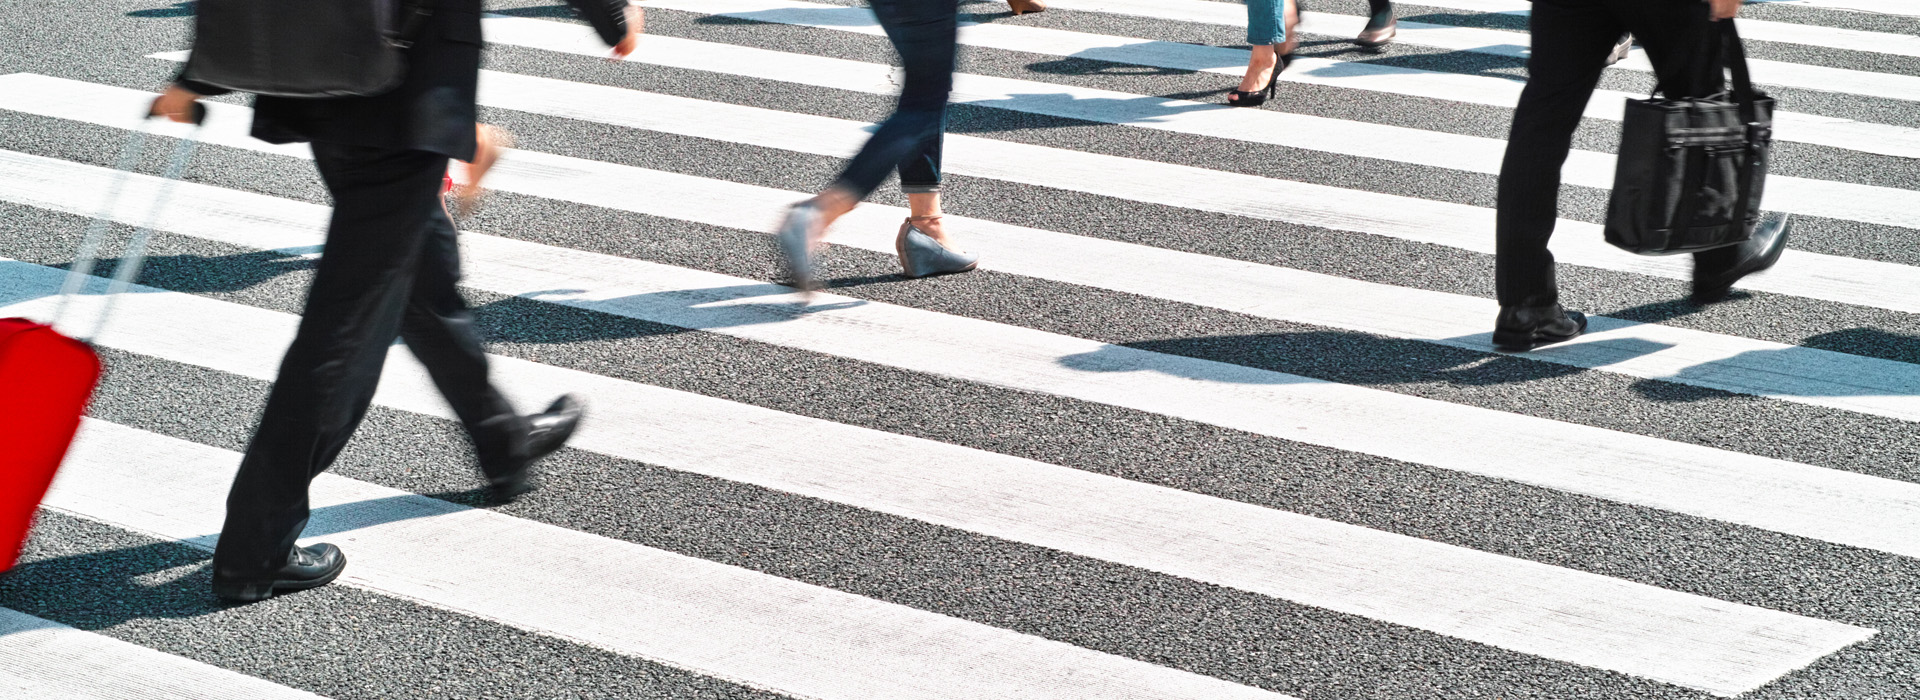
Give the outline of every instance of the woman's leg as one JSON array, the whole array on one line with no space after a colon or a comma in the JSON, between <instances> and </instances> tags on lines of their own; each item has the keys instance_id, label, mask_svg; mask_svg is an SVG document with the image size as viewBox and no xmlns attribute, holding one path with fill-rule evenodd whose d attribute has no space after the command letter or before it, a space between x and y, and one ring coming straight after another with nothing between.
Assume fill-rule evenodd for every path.
<instances>
[{"instance_id":1,"label":"woman's leg","mask_svg":"<svg viewBox=\"0 0 1920 700\"><path fill-rule=\"evenodd\" d=\"M918 151L900 163L898 171L901 188L909 200L910 213L917 228L943 245L950 243L939 220L940 214L941 168L944 134L942 130L924 141ZM904 241L906 231L903 227L899 239Z\"/></svg>"},{"instance_id":2,"label":"woman's leg","mask_svg":"<svg viewBox=\"0 0 1920 700\"><path fill-rule=\"evenodd\" d=\"M902 61L905 83L894 114L874 133L832 184L814 198L793 208L776 235L794 285L806 291L818 287L812 253L834 221L851 210L905 160L925 150L925 143L941 134L957 53L957 0L870 0L871 7Z\"/></svg>"},{"instance_id":3,"label":"woman's leg","mask_svg":"<svg viewBox=\"0 0 1920 700\"><path fill-rule=\"evenodd\" d=\"M1265 89L1279 64L1280 45L1287 41L1289 27L1298 22L1293 0L1247 0L1248 16L1248 40L1251 50L1248 66L1237 89L1242 92L1253 92Z\"/></svg>"},{"instance_id":4,"label":"woman's leg","mask_svg":"<svg viewBox=\"0 0 1920 700\"><path fill-rule=\"evenodd\" d=\"M1275 44L1253 44L1249 62L1242 80L1237 89L1243 92L1255 92L1265 89L1279 63L1279 55Z\"/></svg>"},{"instance_id":5,"label":"woman's leg","mask_svg":"<svg viewBox=\"0 0 1920 700\"><path fill-rule=\"evenodd\" d=\"M957 52L957 3L952 0L871 0L872 8L900 57L904 68L904 86L895 111L847 165L837 180L817 198L822 218L820 232L877 188L889 173L914 158L938 158L940 140Z\"/></svg>"}]
</instances>

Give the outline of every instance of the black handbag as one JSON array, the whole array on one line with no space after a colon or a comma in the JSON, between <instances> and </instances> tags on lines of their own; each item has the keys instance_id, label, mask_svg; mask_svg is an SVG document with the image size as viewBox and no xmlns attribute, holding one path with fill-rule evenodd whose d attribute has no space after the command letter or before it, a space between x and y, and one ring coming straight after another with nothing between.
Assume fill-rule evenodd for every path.
<instances>
[{"instance_id":1,"label":"black handbag","mask_svg":"<svg viewBox=\"0 0 1920 700\"><path fill-rule=\"evenodd\" d=\"M1732 19L1712 22L1687 70L1697 86L1724 86L1719 56L1733 75L1731 95L1724 91L1701 98L1675 98L1668 94L1627 101L1615 178L1604 229L1607 242L1643 256L1688 253L1735 245L1747 240L1758 220L1771 143L1772 99L1752 86L1744 52ZM1674 91L1667 80L1663 78L1662 94Z\"/></svg>"},{"instance_id":2,"label":"black handbag","mask_svg":"<svg viewBox=\"0 0 1920 700\"><path fill-rule=\"evenodd\" d=\"M242 92L287 97L331 97L376 95L396 88L406 77L405 51L431 11L423 0L199 0L196 6L194 46L183 75L190 80Z\"/></svg>"}]
</instances>

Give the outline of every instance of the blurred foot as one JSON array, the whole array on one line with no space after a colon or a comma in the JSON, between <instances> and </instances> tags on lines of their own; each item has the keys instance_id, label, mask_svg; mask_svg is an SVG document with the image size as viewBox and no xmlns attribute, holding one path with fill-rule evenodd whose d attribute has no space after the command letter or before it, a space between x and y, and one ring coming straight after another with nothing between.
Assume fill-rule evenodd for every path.
<instances>
[{"instance_id":1,"label":"blurred foot","mask_svg":"<svg viewBox=\"0 0 1920 700\"><path fill-rule=\"evenodd\" d=\"M795 287L803 291L811 291L818 288L813 262L812 249L813 241L819 238L824 227L823 216L819 206L812 199L793 206L776 234L776 240L785 259L790 282Z\"/></svg>"},{"instance_id":2,"label":"blurred foot","mask_svg":"<svg viewBox=\"0 0 1920 700\"><path fill-rule=\"evenodd\" d=\"M1722 301L1728 296L1733 285L1746 276L1768 269L1776 264L1784 250L1792 227L1791 219L1785 212L1765 212L1747 241L1738 245L1738 258L1733 265L1723 271L1702 271L1696 266L1692 287L1691 302L1704 305Z\"/></svg>"},{"instance_id":3,"label":"blurred foot","mask_svg":"<svg viewBox=\"0 0 1920 700\"><path fill-rule=\"evenodd\" d=\"M1355 40L1360 46L1371 48L1378 48L1391 42L1397 34L1397 22L1390 4L1379 12L1371 15L1368 23Z\"/></svg>"},{"instance_id":4,"label":"blurred foot","mask_svg":"<svg viewBox=\"0 0 1920 700\"><path fill-rule=\"evenodd\" d=\"M576 431L584 415L584 405L576 395L568 394L557 398L544 412L527 417L526 455L516 464L489 479L489 496L494 503L507 503L533 490L532 467L564 445Z\"/></svg>"},{"instance_id":5,"label":"blurred foot","mask_svg":"<svg viewBox=\"0 0 1920 700\"><path fill-rule=\"evenodd\" d=\"M1617 41L1615 46L1607 58L1606 65L1613 65L1629 56L1634 42L1632 35L1629 33L1623 33Z\"/></svg>"}]
</instances>

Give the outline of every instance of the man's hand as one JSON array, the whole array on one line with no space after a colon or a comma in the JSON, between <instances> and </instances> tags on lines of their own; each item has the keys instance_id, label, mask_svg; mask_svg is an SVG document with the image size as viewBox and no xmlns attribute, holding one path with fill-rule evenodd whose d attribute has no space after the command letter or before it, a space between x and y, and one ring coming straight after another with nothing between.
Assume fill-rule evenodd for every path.
<instances>
[{"instance_id":1,"label":"man's hand","mask_svg":"<svg viewBox=\"0 0 1920 700\"><path fill-rule=\"evenodd\" d=\"M150 109L150 115L165 117L175 122L192 124L194 104L201 96L176 84L170 86L155 100Z\"/></svg>"},{"instance_id":2,"label":"man's hand","mask_svg":"<svg viewBox=\"0 0 1920 700\"><path fill-rule=\"evenodd\" d=\"M1709 0L1713 20L1731 19L1736 16L1742 5L1742 0Z\"/></svg>"},{"instance_id":3,"label":"man's hand","mask_svg":"<svg viewBox=\"0 0 1920 700\"><path fill-rule=\"evenodd\" d=\"M629 3L625 10L628 33L620 42L613 47L611 56L616 59L623 59L630 55L636 49L639 36L645 32L645 23L643 9L637 4Z\"/></svg>"}]
</instances>

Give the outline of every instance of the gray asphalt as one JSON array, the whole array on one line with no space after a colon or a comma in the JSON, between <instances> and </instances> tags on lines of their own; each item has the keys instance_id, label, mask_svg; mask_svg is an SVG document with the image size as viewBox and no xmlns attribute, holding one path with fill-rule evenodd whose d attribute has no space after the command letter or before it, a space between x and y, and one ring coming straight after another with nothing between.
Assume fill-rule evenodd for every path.
<instances>
[{"instance_id":1,"label":"gray asphalt","mask_svg":"<svg viewBox=\"0 0 1920 700\"><path fill-rule=\"evenodd\" d=\"M1880 634L1750 694L1756 698L1911 698L1920 663L1920 561L1225 429L1099 404L1022 392L470 290L482 329L499 354L1228 498L1698 594L1880 629ZM1308 698L1698 698L1692 691L838 504L567 449L543 465L545 488L503 512ZM337 698L766 697L748 688L340 586L232 609L206 594L206 552L49 512L19 570L0 578L0 605ZM835 248L825 265L835 293L1161 351L1912 481L1920 443L1903 422L1273 320L996 272L907 282L887 255ZM1491 296L1491 258L1458 250L966 177L949 177L948 210L969 216L1424 289ZM1490 207L1492 177L964 106L952 112L952 132ZM1907 314L1760 293L1702 310L1682 302L1683 283L1565 265L1560 274L1569 306L1629 318L1910 362L1920 361L1920 324ZM163 86L173 67L142 55L184 46L187 10L164 2L91 2L55 17L20 0L0 0L0 73L32 72L145 89ZM781 275L764 235L496 192L468 230L770 281ZM836 159L490 109L483 119L510 128L529 149L806 192L833 177ZM109 372L92 411L98 418L227 449L243 449L267 383L149 357L106 351ZM891 106L887 97L497 47L490 68L850 119L879 120ZM469 448L452 422L376 407L334 471L355 478L478 506ZM163 232L143 284L297 314L310 263ZM973 48L962 57L964 71L1200 100L1216 100L1231 78ZM1506 110L1290 84L1279 109L1497 138L1505 134ZM885 42L852 34L652 11L654 33L869 61L887 60ZM307 162L209 146L189 180L309 202L327 202ZM123 132L0 111L0 148L109 166ZM1233 47L1237 29L1058 11L1011 19L989 2L970 2L972 19ZM1775 172L1920 190L1914 162L1783 143ZM0 203L0 256L64 266L84 219ZM1913 230L1809 219L1794 247L1917 265ZM1525 75L1519 61L1397 47L1364 56L1328 36L1305 53L1436 69ZM1781 103L1799 111L1920 127L1911 103L1780 89ZM1915 75L1920 61L1756 43L1755 57ZM1748 8L1754 18L1914 33L1915 20L1776 5ZM1406 5L1404 18L1518 31L1514 20ZM1568 188L1565 215L1597 221L1605 192ZM1577 135L1581 147L1611 151L1617 125L1591 121ZM512 14L568 19L544 1L490 2ZM1614 70L1609 87L1644 90L1646 76ZM1343 0L1308 6L1358 15L1365 3ZM874 201L903 203L890 185Z\"/></svg>"}]
</instances>

